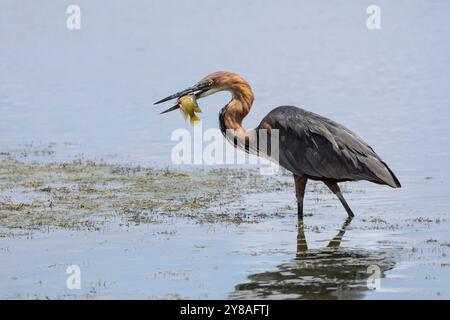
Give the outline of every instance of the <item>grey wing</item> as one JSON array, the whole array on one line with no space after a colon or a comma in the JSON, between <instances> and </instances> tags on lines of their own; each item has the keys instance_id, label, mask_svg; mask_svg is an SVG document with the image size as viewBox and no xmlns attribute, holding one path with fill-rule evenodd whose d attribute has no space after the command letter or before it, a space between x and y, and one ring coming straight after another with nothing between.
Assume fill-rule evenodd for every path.
<instances>
[{"instance_id":1,"label":"grey wing","mask_svg":"<svg viewBox=\"0 0 450 320\"><path fill-rule=\"evenodd\" d=\"M271 111L263 120L260 126L264 123L268 124L274 129L279 129L280 142L279 149L279 162L281 166L298 175L308 176L312 179L341 181L358 180L366 180L395 187L400 187L399 181L388 167L374 151L374 150L355 134L343 126L329 119L296 107L288 106L282 106Z\"/></svg>"}]
</instances>

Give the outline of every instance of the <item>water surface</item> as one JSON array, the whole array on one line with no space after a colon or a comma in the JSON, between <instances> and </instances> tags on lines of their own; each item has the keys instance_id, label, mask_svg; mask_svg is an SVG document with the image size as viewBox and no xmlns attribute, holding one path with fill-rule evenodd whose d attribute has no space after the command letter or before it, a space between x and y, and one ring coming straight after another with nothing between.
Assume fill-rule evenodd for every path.
<instances>
[{"instance_id":1,"label":"water surface","mask_svg":"<svg viewBox=\"0 0 450 320\"><path fill-rule=\"evenodd\" d=\"M125 1L77 1L82 11L82 30L67 31L65 10L71 1L20 2L7 0L0 3L0 152L12 153L20 160L46 162L72 161L79 158L123 164L151 166L171 166L170 153L175 143L169 137L176 128L193 129L176 113L158 116L163 107L152 107L154 101L194 83L210 72L227 69L241 74L252 84L256 97L255 104L244 123L253 128L274 106L294 104L327 116L349 127L369 143L392 168L402 183L403 189L396 190L367 183L345 184L346 196L356 216L347 227L339 248L331 250L325 248L345 222L345 213L331 193L317 192L318 185L309 184L306 202L305 236L308 242L308 253L298 254L294 193L286 190L256 194L225 209L266 215L259 223L229 224L201 224L184 217L170 218L158 224L139 224L125 227L113 219L102 231L55 230L2 239L0 246L0 296L6 298L179 298L449 298L450 276L449 245L450 171L448 166L450 154L450 44L449 3L445 1L424 2L416 1L377 2L382 11L382 30L369 32L365 24L368 1L284 1L280 2L230 1L221 4L208 1L129 2ZM200 102L204 129L217 128L217 111L230 99L224 92ZM66 266L80 264L84 284L79 291L66 289ZM370 265L379 265L383 277L377 290L367 288L364 272ZM292 214L277 215L278 210L292 206Z\"/></svg>"}]
</instances>

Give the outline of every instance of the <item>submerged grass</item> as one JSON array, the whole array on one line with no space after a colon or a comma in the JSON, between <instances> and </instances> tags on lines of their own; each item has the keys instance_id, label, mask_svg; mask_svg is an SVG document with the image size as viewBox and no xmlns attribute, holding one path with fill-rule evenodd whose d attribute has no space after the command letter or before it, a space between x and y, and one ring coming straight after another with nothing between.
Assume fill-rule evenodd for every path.
<instances>
[{"instance_id":1,"label":"submerged grass","mask_svg":"<svg viewBox=\"0 0 450 320\"><path fill-rule=\"evenodd\" d=\"M0 159L0 228L17 229L67 228L72 229L98 229L112 217L119 217L129 223L154 223L166 215L188 217L203 222L220 222L237 223L257 221L258 217L238 212L230 214L217 214L217 207L221 207L249 193L278 190L289 186L281 179L261 176L256 170L223 169L197 170L187 172L170 169L147 168L139 166L131 167L78 160L68 163L26 163L18 160L7 154L1 154Z\"/></svg>"}]
</instances>

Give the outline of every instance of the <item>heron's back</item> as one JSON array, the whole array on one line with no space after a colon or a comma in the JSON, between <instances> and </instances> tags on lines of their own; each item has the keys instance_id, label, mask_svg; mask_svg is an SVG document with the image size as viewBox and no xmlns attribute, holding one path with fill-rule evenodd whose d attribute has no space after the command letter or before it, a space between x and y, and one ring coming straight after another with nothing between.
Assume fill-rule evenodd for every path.
<instances>
[{"instance_id":1,"label":"heron's back","mask_svg":"<svg viewBox=\"0 0 450 320\"><path fill-rule=\"evenodd\" d=\"M258 128L265 128L269 126L273 129L278 129L280 138L279 151L279 162L281 166L298 175L305 176L311 179L337 181L367 180L375 183L384 184L394 187L401 187L400 183L393 173L372 148L354 133L345 127L327 118L294 106L281 106L274 109L264 117Z\"/></svg>"}]
</instances>

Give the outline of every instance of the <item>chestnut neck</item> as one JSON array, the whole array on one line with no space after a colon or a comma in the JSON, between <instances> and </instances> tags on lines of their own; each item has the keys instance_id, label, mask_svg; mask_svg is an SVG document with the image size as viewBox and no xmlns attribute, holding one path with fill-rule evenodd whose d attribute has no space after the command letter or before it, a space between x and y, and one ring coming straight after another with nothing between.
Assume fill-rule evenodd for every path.
<instances>
[{"instance_id":1,"label":"chestnut neck","mask_svg":"<svg viewBox=\"0 0 450 320\"><path fill-rule=\"evenodd\" d=\"M221 131L225 136L227 128L235 131L238 136L248 136L247 130L242 126L242 122L249 112L254 100L254 95L250 86L245 80L239 77L237 81L232 83L223 89L225 91L229 91L232 95L232 99L221 111L219 115L219 122Z\"/></svg>"}]
</instances>

